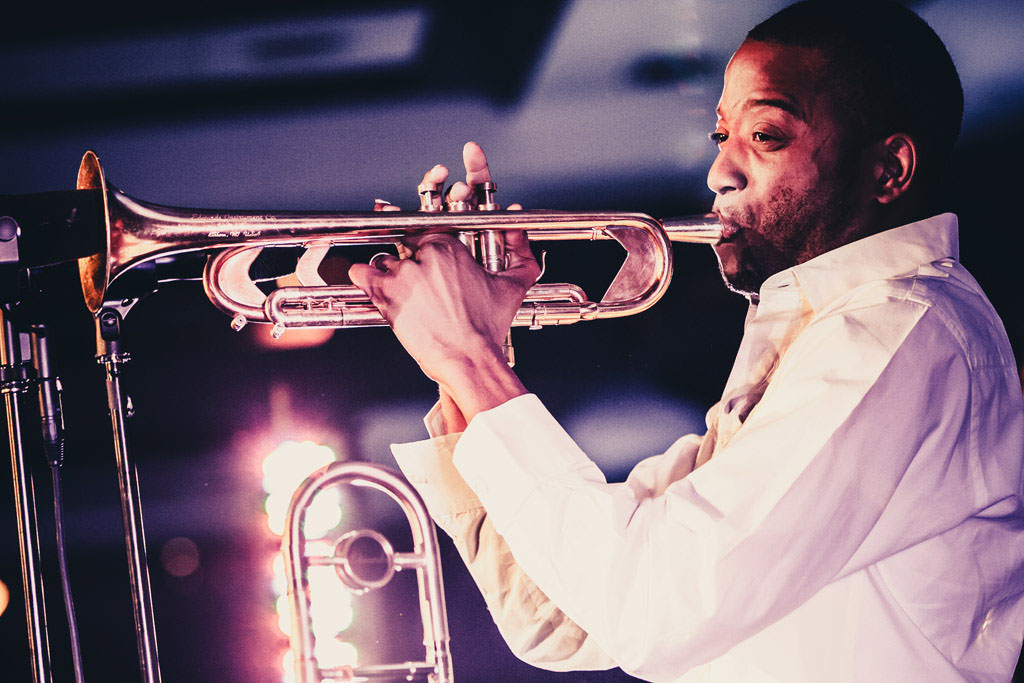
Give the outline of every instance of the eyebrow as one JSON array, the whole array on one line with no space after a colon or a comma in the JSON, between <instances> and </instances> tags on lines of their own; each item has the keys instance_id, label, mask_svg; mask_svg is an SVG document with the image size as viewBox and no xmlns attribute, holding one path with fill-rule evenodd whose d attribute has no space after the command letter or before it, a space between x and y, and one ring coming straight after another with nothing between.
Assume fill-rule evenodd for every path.
<instances>
[{"instance_id":1,"label":"eyebrow","mask_svg":"<svg viewBox=\"0 0 1024 683\"><path fill-rule=\"evenodd\" d=\"M799 109L789 98L758 98L747 100L744 104L744 109L750 109L756 107L763 106L775 108L779 109L802 121L807 121Z\"/></svg>"}]
</instances>

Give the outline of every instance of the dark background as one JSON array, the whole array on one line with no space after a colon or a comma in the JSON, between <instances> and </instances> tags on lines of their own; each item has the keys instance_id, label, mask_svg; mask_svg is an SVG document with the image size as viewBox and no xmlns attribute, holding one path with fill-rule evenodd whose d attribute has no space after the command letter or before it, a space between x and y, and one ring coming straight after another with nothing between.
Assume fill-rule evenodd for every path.
<instances>
[{"instance_id":1,"label":"dark background","mask_svg":"<svg viewBox=\"0 0 1024 683\"><path fill-rule=\"evenodd\" d=\"M703 180L714 150L707 141L725 63L747 29L786 3L637 0L490 4L459 2L180 2L156 9L117 0L97 10L36 4L8 23L0 63L0 193L70 189L83 151L96 149L111 182L137 198L182 207L363 210L378 195L412 209L419 175L436 162L459 168L461 143L474 138L489 152L503 204L516 200L534 208L635 210L659 217L704 212L712 200ZM141 481L164 681L278 681L285 640L276 629L268 566L277 542L266 530L259 463L281 439L307 437L330 444L344 457L390 463L387 443L424 437L420 420L435 392L385 329L339 331L321 345L298 349L268 344L266 327L233 332L194 282L165 287L132 310L124 330L133 357L124 380L138 413L131 421L131 442ZM710 249L677 245L675 278L663 302L636 317L515 334L519 374L613 478L621 478L636 459L664 448L681 433L699 429L703 412L720 391L740 336L745 302L722 288ZM961 70L968 106L948 202L961 216L962 259L990 294L1021 357L1024 317L1016 280L1024 76L1024 7L1012 0L968 2L910 2L942 35ZM52 330L56 368L63 378L68 439L65 480L68 547L88 678L105 681L138 680L114 465L100 368L94 364L91 322L73 287L44 315ZM626 680L622 673L549 674L520 663L507 652L464 569L443 538L445 575L456 672L461 680ZM10 484L0 487L0 580L11 589L10 605L0 616L0 679L29 680L17 540ZM351 634L366 657L413 656L412 598L397 591L357 613ZM54 569L46 468L33 451L43 535L54 665L60 680L70 679L65 630ZM551 247L550 267L599 296L599 274L617 261L606 248ZM190 538L199 550L200 567L182 579L167 572L163 553L170 539ZM391 513L375 523L401 538L401 526Z\"/></svg>"}]
</instances>

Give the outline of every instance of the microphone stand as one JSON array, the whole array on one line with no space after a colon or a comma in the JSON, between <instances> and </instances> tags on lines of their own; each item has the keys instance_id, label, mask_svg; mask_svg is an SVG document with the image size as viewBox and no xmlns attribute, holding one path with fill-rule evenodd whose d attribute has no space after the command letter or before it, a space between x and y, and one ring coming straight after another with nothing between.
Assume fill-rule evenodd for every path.
<instances>
[{"instance_id":1,"label":"microphone stand","mask_svg":"<svg viewBox=\"0 0 1024 683\"><path fill-rule=\"evenodd\" d=\"M40 381L50 377L37 378L30 361L29 334L13 321L9 307L0 305L0 388L5 402L20 552L29 648L34 683L52 683L52 674L33 476L26 464L20 398L38 386L42 393L51 393ZM131 415L130 401L122 391L120 380L123 367L131 357L121 349L120 329L124 314L134 301L127 306L108 305L96 315L97 362L105 367L108 408L111 416L127 558L141 674L144 683L160 683L161 679L137 471L129 457L125 422ZM48 346L39 342L39 325L32 325L37 367L49 370ZM55 418L52 407L48 412L41 400L43 428L53 433L55 443L59 409ZM73 618L69 613L69 629L74 629ZM80 667L75 651L76 668Z\"/></svg>"},{"instance_id":2,"label":"microphone stand","mask_svg":"<svg viewBox=\"0 0 1024 683\"><path fill-rule=\"evenodd\" d=\"M53 675L48 634L33 476L26 463L19 404L23 395L38 388L44 452L53 472L55 516L58 534L58 557L72 645L76 682L84 679L63 545L59 468L63 457L63 425L59 381L51 376L46 326L36 319L35 309L44 309L45 273L50 266L72 262L102 246L104 231L91 228L104 224L103 202L99 193L77 192L0 197L0 391L4 396L10 449L29 646L34 683L52 683ZM137 472L127 453L126 418L131 416L130 402L121 390L120 375L130 356L121 350L121 321L138 298L128 298L104 305L96 315L96 361L105 367L108 405L111 418L142 683L161 683Z\"/></svg>"},{"instance_id":3,"label":"microphone stand","mask_svg":"<svg viewBox=\"0 0 1024 683\"><path fill-rule=\"evenodd\" d=\"M125 543L128 563L141 674L144 683L160 683L161 679L152 599L137 471L129 458L125 419L133 414L130 400L122 392L120 378L123 366L130 360L130 355L121 349L121 325L125 314L138 299L126 299L118 304L108 303L95 314L97 351L95 360L105 368L107 399L114 439L115 458L117 465Z\"/></svg>"},{"instance_id":4,"label":"microphone stand","mask_svg":"<svg viewBox=\"0 0 1024 683\"><path fill-rule=\"evenodd\" d=\"M18 531L28 637L34 683L51 683L52 677L42 575L40 565L40 554L33 478L25 463L19 400L34 385L28 364L23 358L22 339L28 336L17 329L10 317L10 308L0 305L0 376L5 403Z\"/></svg>"}]
</instances>

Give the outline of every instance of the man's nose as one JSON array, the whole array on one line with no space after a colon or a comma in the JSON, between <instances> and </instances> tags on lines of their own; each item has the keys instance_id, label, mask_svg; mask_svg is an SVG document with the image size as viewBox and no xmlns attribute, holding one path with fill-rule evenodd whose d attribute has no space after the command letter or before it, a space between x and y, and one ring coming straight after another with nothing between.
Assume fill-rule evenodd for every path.
<instances>
[{"instance_id":1,"label":"man's nose","mask_svg":"<svg viewBox=\"0 0 1024 683\"><path fill-rule=\"evenodd\" d=\"M729 192L741 190L747 185L746 175L736 156L735 146L727 140L720 145L718 153L709 170L707 178L707 186L718 195L723 195Z\"/></svg>"}]
</instances>

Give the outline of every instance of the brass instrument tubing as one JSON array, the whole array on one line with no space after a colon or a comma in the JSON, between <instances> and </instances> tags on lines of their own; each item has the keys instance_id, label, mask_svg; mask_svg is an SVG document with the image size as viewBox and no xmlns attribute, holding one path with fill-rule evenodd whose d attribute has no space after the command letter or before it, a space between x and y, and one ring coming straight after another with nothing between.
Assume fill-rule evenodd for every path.
<instances>
[{"instance_id":1,"label":"brass instrument tubing","mask_svg":"<svg viewBox=\"0 0 1024 683\"><path fill-rule=\"evenodd\" d=\"M314 639L311 626L308 588L305 568L314 562L307 562L304 528L305 513L317 493L329 486L344 484L368 486L388 495L402 507L410 526L414 544L414 552L396 554L404 566L415 566L419 591L426 661L356 667L349 673L355 678L433 671L433 683L451 683L452 667L438 543L433 523L419 494L402 477L383 467L363 462L337 462L320 469L308 477L293 494L286 517L282 551L284 555L292 622L291 643L295 661L297 683L318 683L321 674L332 671L319 669L313 654Z\"/></svg>"}]
</instances>

